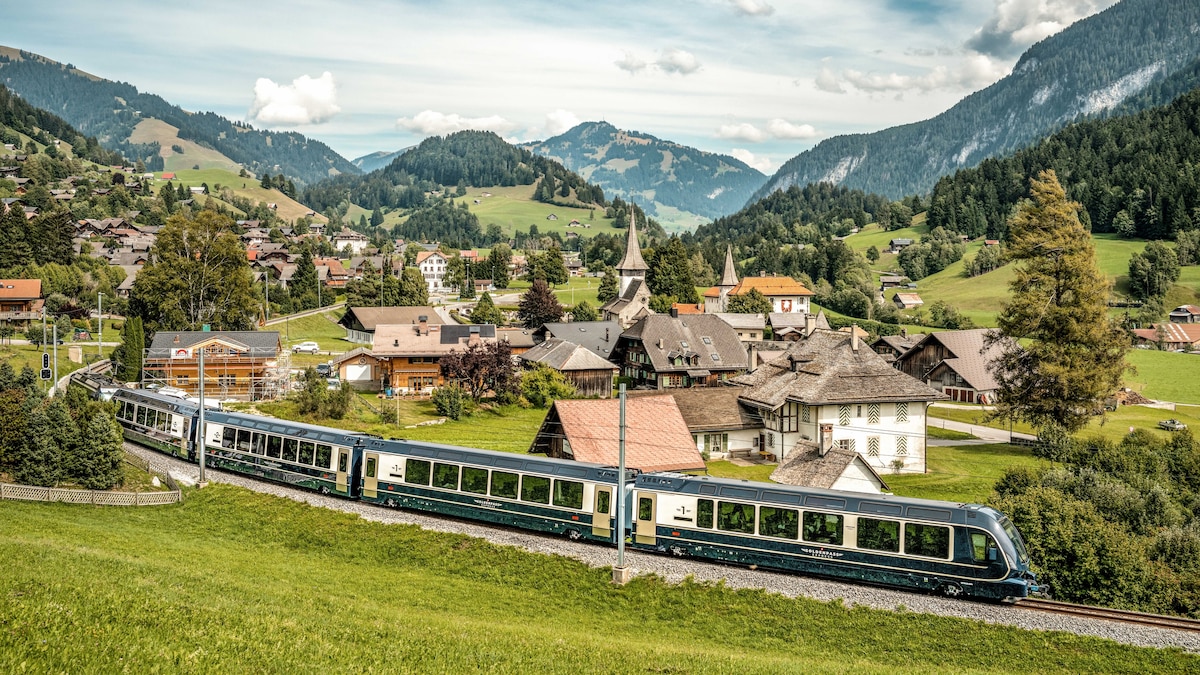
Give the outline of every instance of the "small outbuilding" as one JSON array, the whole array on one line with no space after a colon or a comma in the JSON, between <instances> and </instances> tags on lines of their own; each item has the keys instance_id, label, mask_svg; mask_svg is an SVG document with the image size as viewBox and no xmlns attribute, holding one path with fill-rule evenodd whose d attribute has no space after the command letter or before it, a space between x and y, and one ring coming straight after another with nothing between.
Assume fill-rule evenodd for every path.
<instances>
[{"instance_id":1,"label":"small outbuilding","mask_svg":"<svg viewBox=\"0 0 1200 675\"><path fill-rule=\"evenodd\" d=\"M618 367L583 346L557 338L552 338L540 343L519 356L528 365L541 364L562 373L565 379L574 386L579 396L590 397L609 398L612 393L614 379L619 371Z\"/></svg>"}]
</instances>

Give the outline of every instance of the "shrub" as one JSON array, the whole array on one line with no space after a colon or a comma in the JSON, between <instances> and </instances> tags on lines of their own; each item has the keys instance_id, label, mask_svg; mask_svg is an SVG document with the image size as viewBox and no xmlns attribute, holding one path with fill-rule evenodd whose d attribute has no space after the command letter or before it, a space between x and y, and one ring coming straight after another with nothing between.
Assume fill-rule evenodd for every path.
<instances>
[{"instance_id":1,"label":"shrub","mask_svg":"<svg viewBox=\"0 0 1200 675\"><path fill-rule=\"evenodd\" d=\"M554 400L573 397L576 393L574 386L566 381L562 373L539 363L536 367L525 372L522 377L522 387L523 395L531 405L541 408L547 408Z\"/></svg>"},{"instance_id":2,"label":"shrub","mask_svg":"<svg viewBox=\"0 0 1200 675\"><path fill-rule=\"evenodd\" d=\"M456 383L451 383L433 390L432 401L439 414L453 420L457 420L470 414L467 407L469 396L465 389Z\"/></svg>"}]
</instances>

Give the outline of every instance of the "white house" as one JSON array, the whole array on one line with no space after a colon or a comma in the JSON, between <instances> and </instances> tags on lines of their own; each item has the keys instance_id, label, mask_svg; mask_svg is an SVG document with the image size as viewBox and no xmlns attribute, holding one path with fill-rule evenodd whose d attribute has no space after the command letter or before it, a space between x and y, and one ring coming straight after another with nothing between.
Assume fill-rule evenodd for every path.
<instances>
[{"instance_id":1,"label":"white house","mask_svg":"<svg viewBox=\"0 0 1200 675\"><path fill-rule=\"evenodd\" d=\"M759 448L785 462L795 452L806 452L823 458L833 447L859 455L873 470L918 473L925 471L926 409L928 402L949 398L924 383L896 369L856 337L846 332L815 329L809 336L790 345L784 355L730 381L744 386L738 401L755 409L763 421Z\"/></svg>"},{"instance_id":2,"label":"white house","mask_svg":"<svg viewBox=\"0 0 1200 675\"><path fill-rule=\"evenodd\" d=\"M341 251L347 246L351 249L351 254L356 256L361 254L369 246L369 239L360 233L344 228L339 233L333 236L331 242L335 250Z\"/></svg>"},{"instance_id":3,"label":"white house","mask_svg":"<svg viewBox=\"0 0 1200 675\"><path fill-rule=\"evenodd\" d=\"M444 255L437 251L422 251L417 254L416 263L427 284L428 291L432 293L443 292L448 290L444 282L444 278L447 270L448 260Z\"/></svg>"}]
</instances>

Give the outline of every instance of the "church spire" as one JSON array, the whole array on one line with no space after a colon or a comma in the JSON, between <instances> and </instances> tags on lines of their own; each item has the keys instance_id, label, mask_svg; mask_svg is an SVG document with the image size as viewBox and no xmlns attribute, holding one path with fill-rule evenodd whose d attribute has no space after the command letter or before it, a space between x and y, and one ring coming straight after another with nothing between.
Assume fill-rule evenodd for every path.
<instances>
[{"instance_id":1,"label":"church spire","mask_svg":"<svg viewBox=\"0 0 1200 675\"><path fill-rule=\"evenodd\" d=\"M727 246L727 252L725 260L723 274L720 282L719 287L726 287L733 288L738 284L732 252L731 244Z\"/></svg>"},{"instance_id":2,"label":"church spire","mask_svg":"<svg viewBox=\"0 0 1200 675\"><path fill-rule=\"evenodd\" d=\"M625 256L617 267L622 273L621 277L630 276L643 277L648 268L642 256L636 232L633 204L630 202L630 218Z\"/></svg>"}]
</instances>

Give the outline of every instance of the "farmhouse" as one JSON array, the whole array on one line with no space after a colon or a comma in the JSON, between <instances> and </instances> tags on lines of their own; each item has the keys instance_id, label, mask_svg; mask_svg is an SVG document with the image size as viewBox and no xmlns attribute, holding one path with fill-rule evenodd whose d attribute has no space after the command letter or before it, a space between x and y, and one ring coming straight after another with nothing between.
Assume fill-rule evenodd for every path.
<instances>
[{"instance_id":1,"label":"farmhouse","mask_svg":"<svg viewBox=\"0 0 1200 675\"><path fill-rule=\"evenodd\" d=\"M657 314L644 317L622 334L612 359L622 364L622 374L633 381L634 385L658 389L698 386L715 386L746 370L749 364L747 354L734 329L717 316L708 314L683 317Z\"/></svg>"},{"instance_id":2,"label":"farmhouse","mask_svg":"<svg viewBox=\"0 0 1200 675\"><path fill-rule=\"evenodd\" d=\"M478 325L461 325L457 324L435 325L423 320L415 324L385 325L377 326L372 354L381 361L383 384L401 393L426 393L444 383L439 364L440 359L452 351L462 351L476 344L494 343L497 339L496 326L488 324Z\"/></svg>"},{"instance_id":3,"label":"farmhouse","mask_svg":"<svg viewBox=\"0 0 1200 675\"><path fill-rule=\"evenodd\" d=\"M904 310L913 309L922 306L924 303L918 293L911 293L897 292L893 298L893 302L898 309Z\"/></svg>"},{"instance_id":4,"label":"farmhouse","mask_svg":"<svg viewBox=\"0 0 1200 675\"><path fill-rule=\"evenodd\" d=\"M0 279L0 320L10 325L14 323L23 325L30 321L41 318L44 304L42 297L41 279Z\"/></svg>"},{"instance_id":5,"label":"farmhouse","mask_svg":"<svg viewBox=\"0 0 1200 675\"><path fill-rule=\"evenodd\" d=\"M557 338L575 343L608 360L612 360L612 354L622 332L620 324L614 321L548 323L535 330L534 335L535 341Z\"/></svg>"},{"instance_id":6,"label":"farmhouse","mask_svg":"<svg viewBox=\"0 0 1200 675\"><path fill-rule=\"evenodd\" d=\"M1168 350L1195 350L1200 349L1200 323L1177 323L1169 322L1155 325L1147 329L1134 329L1135 340L1138 344L1159 347Z\"/></svg>"},{"instance_id":7,"label":"farmhouse","mask_svg":"<svg viewBox=\"0 0 1200 675\"><path fill-rule=\"evenodd\" d=\"M991 403L999 386L989 369L989 364L996 359L1009 342L1007 338L1001 343L985 344L990 329L975 329L971 330L937 332L927 335L895 360L895 367L913 377L921 380L942 392L952 400L970 403Z\"/></svg>"},{"instance_id":8,"label":"farmhouse","mask_svg":"<svg viewBox=\"0 0 1200 675\"><path fill-rule=\"evenodd\" d=\"M1200 323L1200 306L1192 305L1182 305L1169 312L1169 320L1173 323Z\"/></svg>"},{"instance_id":9,"label":"farmhouse","mask_svg":"<svg viewBox=\"0 0 1200 675\"><path fill-rule=\"evenodd\" d=\"M351 342L373 344L377 328L382 325L417 324L424 320L427 324L443 324L444 322L432 307L420 306L407 307L349 307L338 323L347 330L346 339Z\"/></svg>"}]
</instances>

